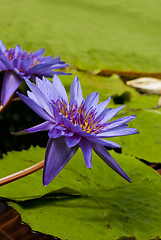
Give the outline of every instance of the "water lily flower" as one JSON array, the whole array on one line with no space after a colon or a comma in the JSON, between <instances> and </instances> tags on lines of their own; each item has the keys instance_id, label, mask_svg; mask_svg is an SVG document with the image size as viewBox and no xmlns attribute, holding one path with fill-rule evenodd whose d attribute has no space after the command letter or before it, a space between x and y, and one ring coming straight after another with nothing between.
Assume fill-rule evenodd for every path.
<instances>
[{"instance_id":1,"label":"water lily flower","mask_svg":"<svg viewBox=\"0 0 161 240\"><path fill-rule=\"evenodd\" d=\"M77 151L80 146L84 157L85 163L88 168L91 168L92 148L99 157L117 173L130 182L130 179L109 153L105 147L120 147L118 144L103 138L116 137L138 133L135 128L127 128L127 123L135 118L134 115L123 117L117 120L111 121L109 120L116 115L124 106L120 106L114 109L106 108L111 98L103 102L98 104L99 98L99 94L96 92L92 93L84 100L78 76L73 80L70 91L70 102L68 102L67 94L62 84L57 75L53 76L53 82L51 82L44 77L42 79L36 78L36 85L27 79L26 82L31 91L27 91L28 97L21 94L17 93L20 98L34 111L45 120L42 124L33 127L25 130L29 133L40 131L49 130L48 134L49 138L46 149L43 173L43 184L45 185L49 184L64 167Z\"/></svg>"},{"instance_id":2,"label":"water lily flower","mask_svg":"<svg viewBox=\"0 0 161 240\"><path fill-rule=\"evenodd\" d=\"M41 49L35 52L33 52L27 53L27 51L23 51L21 47L18 45L16 45L16 48L10 48L8 51L0 39L0 71L5 71L2 87L1 96L1 103L3 107L6 103L7 103L21 83L26 78L34 81L34 80L36 76L40 78L43 76L51 78L55 74L66 74L60 71L52 71L54 70L62 68L63 68L69 65L64 62L65 61L61 61L59 57L55 58L52 57L54 56L45 57L41 56L44 54L45 49Z\"/></svg>"}]
</instances>

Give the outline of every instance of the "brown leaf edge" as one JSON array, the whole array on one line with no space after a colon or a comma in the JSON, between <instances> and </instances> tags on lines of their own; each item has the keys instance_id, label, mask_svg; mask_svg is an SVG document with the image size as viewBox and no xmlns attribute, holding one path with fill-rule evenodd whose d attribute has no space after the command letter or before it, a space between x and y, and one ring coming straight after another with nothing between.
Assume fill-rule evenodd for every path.
<instances>
[{"instance_id":1,"label":"brown leaf edge","mask_svg":"<svg viewBox=\"0 0 161 240\"><path fill-rule=\"evenodd\" d=\"M114 74L116 74L120 76L120 78L126 82L128 80L130 80L143 77L151 77L161 79L161 72L143 72L127 71L123 71L111 70L105 69L103 70L102 70L98 72L97 71L97 75L108 77Z\"/></svg>"},{"instance_id":2,"label":"brown leaf edge","mask_svg":"<svg viewBox=\"0 0 161 240\"><path fill-rule=\"evenodd\" d=\"M62 239L53 236L42 233L35 231L32 230L30 226L22 221L19 213L10 205L4 200L2 199L0 199L0 240L60 240Z\"/></svg>"},{"instance_id":3,"label":"brown leaf edge","mask_svg":"<svg viewBox=\"0 0 161 240\"><path fill-rule=\"evenodd\" d=\"M123 236L115 240L136 240L138 239L134 236L129 237ZM158 235L157 237L150 239L151 240L161 240L161 239Z\"/></svg>"}]
</instances>

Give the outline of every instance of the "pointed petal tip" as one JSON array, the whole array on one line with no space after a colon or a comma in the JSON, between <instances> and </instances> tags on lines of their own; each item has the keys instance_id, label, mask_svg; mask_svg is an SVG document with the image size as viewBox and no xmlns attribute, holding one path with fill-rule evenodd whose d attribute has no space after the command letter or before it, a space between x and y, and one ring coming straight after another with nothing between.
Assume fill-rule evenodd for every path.
<instances>
[{"instance_id":1,"label":"pointed petal tip","mask_svg":"<svg viewBox=\"0 0 161 240\"><path fill-rule=\"evenodd\" d=\"M88 169L91 169L92 167L92 165L87 166L87 163L86 165Z\"/></svg>"},{"instance_id":2,"label":"pointed petal tip","mask_svg":"<svg viewBox=\"0 0 161 240\"><path fill-rule=\"evenodd\" d=\"M57 74L54 74L53 79L53 81L56 77L57 78L60 80Z\"/></svg>"},{"instance_id":3,"label":"pointed petal tip","mask_svg":"<svg viewBox=\"0 0 161 240\"><path fill-rule=\"evenodd\" d=\"M112 97L111 95L110 97L106 100L110 102Z\"/></svg>"},{"instance_id":4,"label":"pointed petal tip","mask_svg":"<svg viewBox=\"0 0 161 240\"><path fill-rule=\"evenodd\" d=\"M43 186L45 187L50 183L48 183L43 180Z\"/></svg>"},{"instance_id":5,"label":"pointed petal tip","mask_svg":"<svg viewBox=\"0 0 161 240\"><path fill-rule=\"evenodd\" d=\"M77 75L74 79L76 80L74 81L79 81L79 79Z\"/></svg>"},{"instance_id":6,"label":"pointed petal tip","mask_svg":"<svg viewBox=\"0 0 161 240\"><path fill-rule=\"evenodd\" d=\"M43 180L42 178L43 182L43 186L45 186L45 187L52 181L50 181L45 178L44 173L43 176Z\"/></svg>"},{"instance_id":7,"label":"pointed petal tip","mask_svg":"<svg viewBox=\"0 0 161 240\"><path fill-rule=\"evenodd\" d=\"M121 174L122 177L130 183L132 183L132 181L131 180L125 172L122 173L124 174Z\"/></svg>"},{"instance_id":8,"label":"pointed petal tip","mask_svg":"<svg viewBox=\"0 0 161 240\"><path fill-rule=\"evenodd\" d=\"M26 78L25 81L28 86L28 83L30 83L29 79Z\"/></svg>"},{"instance_id":9,"label":"pointed petal tip","mask_svg":"<svg viewBox=\"0 0 161 240\"><path fill-rule=\"evenodd\" d=\"M25 129L17 132L10 132L12 135L17 136L29 134L29 132Z\"/></svg>"},{"instance_id":10,"label":"pointed petal tip","mask_svg":"<svg viewBox=\"0 0 161 240\"><path fill-rule=\"evenodd\" d=\"M21 96L21 92L20 94L17 90L16 93L18 96L19 98Z\"/></svg>"},{"instance_id":11,"label":"pointed petal tip","mask_svg":"<svg viewBox=\"0 0 161 240\"><path fill-rule=\"evenodd\" d=\"M132 183L131 179L126 175L125 177L124 175L125 180L126 180L130 183Z\"/></svg>"},{"instance_id":12,"label":"pointed petal tip","mask_svg":"<svg viewBox=\"0 0 161 240\"><path fill-rule=\"evenodd\" d=\"M72 84L78 84L79 83L79 79L77 75L73 80Z\"/></svg>"},{"instance_id":13,"label":"pointed petal tip","mask_svg":"<svg viewBox=\"0 0 161 240\"><path fill-rule=\"evenodd\" d=\"M42 178L43 182L43 186L45 186L45 187L54 180L54 179L57 175L57 173L54 178L48 178L50 177L46 176L44 172L45 172L43 167L43 180Z\"/></svg>"},{"instance_id":14,"label":"pointed petal tip","mask_svg":"<svg viewBox=\"0 0 161 240\"><path fill-rule=\"evenodd\" d=\"M136 131L132 134L137 134L141 132L138 131ZM137 130L137 129L136 128L136 130Z\"/></svg>"}]
</instances>

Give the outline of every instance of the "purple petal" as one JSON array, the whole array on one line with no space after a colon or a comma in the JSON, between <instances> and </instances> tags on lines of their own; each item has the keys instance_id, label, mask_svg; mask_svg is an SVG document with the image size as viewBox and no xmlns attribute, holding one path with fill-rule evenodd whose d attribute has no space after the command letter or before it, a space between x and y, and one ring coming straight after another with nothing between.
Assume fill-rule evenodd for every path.
<instances>
[{"instance_id":1,"label":"purple petal","mask_svg":"<svg viewBox=\"0 0 161 240\"><path fill-rule=\"evenodd\" d=\"M85 163L88 168L91 168L92 167L91 163L92 153L92 147L89 141L84 138L82 138L79 144L80 147L82 151L84 157Z\"/></svg>"},{"instance_id":2,"label":"purple petal","mask_svg":"<svg viewBox=\"0 0 161 240\"><path fill-rule=\"evenodd\" d=\"M78 125L75 125L68 119L63 115L61 115L61 124L62 124L68 129L69 129L74 133L78 133L82 132L82 130L80 126L81 125L76 124Z\"/></svg>"},{"instance_id":3,"label":"purple petal","mask_svg":"<svg viewBox=\"0 0 161 240\"><path fill-rule=\"evenodd\" d=\"M70 137L74 135L74 133L67 129L63 132L65 132L64 136L66 136Z\"/></svg>"},{"instance_id":4,"label":"purple petal","mask_svg":"<svg viewBox=\"0 0 161 240\"><path fill-rule=\"evenodd\" d=\"M54 125L49 122L47 121L43 123L33 127L26 129L16 132L12 132L10 133L17 136L21 135L24 135L30 133L41 131L43 131L50 130L53 126Z\"/></svg>"},{"instance_id":5,"label":"purple petal","mask_svg":"<svg viewBox=\"0 0 161 240\"><path fill-rule=\"evenodd\" d=\"M16 90L20 85L22 81L22 79L12 71L6 71L4 75L2 87L1 98L1 104L4 106L8 101L14 93Z\"/></svg>"},{"instance_id":6,"label":"purple petal","mask_svg":"<svg viewBox=\"0 0 161 240\"><path fill-rule=\"evenodd\" d=\"M90 141L104 146L116 148L121 148L121 146L114 142L102 139L101 139L97 137L88 137L87 139Z\"/></svg>"},{"instance_id":7,"label":"purple petal","mask_svg":"<svg viewBox=\"0 0 161 240\"><path fill-rule=\"evenodd\" d=\"M74 104L76 102L78 105L79 106L83 100L82 91L80 83L78 77L75 77L72 83L70 91L70 105Z\"/></svg>"},{"instance_id":8,"label":"purple petal","mask_svg":"<svg viewBox=\"0 0 161 240\"><path fill-rule=\"evenodd\" d=\"M60 75L72 75L72 73L68 73L60 71L54 71L53 74Z\"/></svg>"},{"instance_id":9,"label":"purple petal","mask_svg":"<svg viewBox=\"0 0 161 240\"><path fill-rule=\"evenodd\" d=\"M28 73L38 75L36 76L40 76L53 77L54 74L61 75L72 75L69 73L65 73L61 71L52 71L55 67L57 70L58 66L56 67L53 66L52 63L48 63L48 62L46 63L41 63L34 66L29 69L28 68ZM62 65L58 67L60 68L60 67L62 68L67 66L69 64L60 64Z\"/></svg>"},{"instance_id":10,"label":"purple petal","mask_svg":"<svg viewBox=\"0 0 161 240\"><path fill-rule=\"evenodd\" d=\"M106 127L102 130L107 130L107 131L113 128L118 127L125 124L126 123L135 119L137 117L134 115L130 115L132 116L127 116L116 120L108 123L107 127Z\"/></svg>"},{"instance_id":11,"label":"purple petal","mask_svg":"<svg viewBox=\"0 0 161 240\"><path fill-rule=\"evenodd\" d=\"M20 67L20 61L21 63L20 59L16 58L14 58L11 63L12 63L13 67L14 68L15 68L19 69Z\"/></svg>"},{"instance_id":12,"label":"purple petal","mask_svg":"<svg viewBox=\"0 0 161 240\"><path fill-rule=\"evenodd\" d=\"M0 61L0 71L6 71L7 69L5 65Z\"/></svg>"},{"instance_id":13,"label":"purple petal","mask_svg":"<svg viewBox=\"0 0 161 240\"><path fill-rule=\"evenodd\" d=\"M55 139L51 139L49 138L46 150L44 167L43 172L43 183L45 186L49 184L64 167L68 162L74 155L78 149L78 146L72 147L74 148L69 148L66 143L64 137L62 137Z\"/></svg>"},{"instance_id":14,"label":"purple petal","mask_svg":"<svg viewBox=\"0 0 161 240\"><path fill-rule=\"evenodd\" d=\"M69 136L69 137L74 135L74 133L67 129L65 128L67 127L63 127L63 126L58 124L57 122L54 127L54 128L59 130L64 131L64 136Z\"/></svg>"},{"instance_id":15,"label":"purple petal","mask_svg":"<svg viewBox=\"0 0 161 240\"><path fill-rule=\"evenodd\" d=\"M27 131L28 133L32 133L34 132L43 131L50 130L53 126L53 124L47 121L45 122L44 122L40 124L30 128L24 130Z\"/></svg>"},{"instance_id":16,"label":"purple petal","mask_svg":"<svg viewBox=\"0 0 161 240\"><path fill-rule=\"evenodd\" d=\"M68 136L65 137L66 143L68 146L69 148L70 146L70 148L75 146L80 142L81 138L79 135L74 134L74 135L70 137Z\"/></svg>"},{"instance_id":17,"label":"purple petal","mask_svg":"<svg viewBox=\"0 0 161 240\"><path fill-rule=\"evenodd\" d=\"M51 67L51 64L49 63L41 63L37 64L32 67L27 71L32 74L37 74L35 73L39 74L39 70L41 72L43 70Z\"/></svg>"},{"instance_id":18,"label":"purple petal","mask_svg":"<svg viewBox=\"0 0 161 240\"><path fill-rule=\"evenodd\" d=\"M6 48L1 40L0 41L0 50L4 53L6 50Z\"/></svg>"},{"instance_id":19,"label":"purple petal","mask_svg":"<svg viewBox=\"0 0 161 240\"><path fill-rule=\"evenodd\" d=\"M45 50L45 48L38 50L33 53L32 55L38 57L38 56L42 56L44 54Z\"/></svg>"},{"instance_id":20,"label":"purple petal","mask_svg":"<svg viewBox=\"0 0 161 240\"><path fill-rule=\"evenodd\" d=\"M52 69L55 70L55 69L64 68L68 66L70 64L65 64L59 63L61 64L56 64L52 65Z\"/></svg>"},{"instance_id":21,"label":"purple petal","mask_svg":"<svg viewBox=\"0 0 161 240\"><path fill-rule=\"evenodd\" d=\"M90 94L86 99L84 104L87 111L92 107L92 108L96 108L97 105L99 100L99 93L98 92L94 92Z\"/></svg>"},{"instance_id":22,"label":"purple petal","mask_svg":"<svg viewBox=\"0 0 161 240\"><path fill-rule=\"evenodd\" d=\"M31 66L33 62L33 60L29 57L25 58L24 60L22 60L20 65L20 69L26 72L27 72L27 71Z\"/></svg>"},{"instance_id":23,"label":"purple petal","mask_svg":"<svg viewBox=\"0 0 161 240\"><path fill-rule=\"evenodd\" d=\"M66 127L63 126L58 123L56 123L54 127L56 129L58 129L64 131L66 130Z\"/></svg>"},{"instance_id":24,"label":"purple petal","mask_svg":"<svg viewBox=\"0 0 161 240\"><path fill-rule=\"evenodd\" d=\"M108 100L105 101L100 103L100 104L97 105L96 109L96 113L95 118L97 118L100 114L106 107L109 103L111 99L111 97L109 97Z\"/></svg>"},{"instance_id":25,"label":"purple petal","mask_svg":"<svg viewBox=\"0 0 161 240\"><path fill-rule=\"evenodd\" d=\"M39 103L37 99L33 93L27 90L27 94L30 99L32 100L42 108L41 104Z\"/></svg>"},{"instance_id":26,"label":"purple petal","mask_svg":"<svg viewBox=\"0 0 161 240\"><path fill-rule=\"evenodd\" d=\"M62 62L60 63L66 63L64 61L60 60L60 56L59 56L55 58L54 59L52 54L51 56L43 57L42 58L42 62L44 63L48 63L49 62L54 65L55 64Z\"/></svg>"},{"instance_id":27,"label":"purple petal","mask_svg":"<svg viewBox=\"0 0 161 240\"><path fill-rule=\"evenodd\" d=\"M56 108L58 107L53 104L52 106L53 108L54 118L55 118L57 122L61 124L62 122L62 120L61 120L63 117L64 116L60 113L59 112L58 108ZM64 124L63 123L63 125L64 125Z\"/></svg>"},{"instance_id":28,"label":"purple petal","mask_svg":"<svg viewBox=\"0 0 161 240\"><path fill-rule=\"evenodd\" d=\"M5 57L3 53L0 53L0 59L4 65L5 65L8 70L14 69L13 68L13 67L10 61Z\"/></svg>"},{"instance_id":29,"label":"purple petal","mask_svg":"<svg viewBox=\"0 0 161 240\"><path fill-rule=\"evenodd\" d=\"M18 55L23 53L23 52L22 48L18 45L16 45L15 52L15 57L19 56Z\"/></svg>"},{"instance_id":30,"label":"purple petal","mask_svg":"<svg viewBox=\"0 0 161 240\"><path fill-rule=\"evenodd\" d=\"M26 72L19 71L19 69L15 68L13 68L13 71L23 80L27 78L29 78L29 74L26 78L25 73Z\"/></svg>"},{"instance_id":31,"label":"purple petal","mask_svg":"<svg viewBox=\"0 0 161 240\"><path fill-rule=\"evenodd\" d=\"M118 164L112 157L109 153L104 146L97 144L92 144L94 150L99 157L110 167L117 173L128 181L131 182L130 178L127 175Z\"/></svg>"},{"instance_id":32,"label":"purple petal","mask_svg":"<svg viewBox=\"0 0 161 240\"><path fill-rule=\"evenodd\" d=\"M55 123L54 119L50 116L38 105L32 100L24 95L23 95L19 93L16 94L21 98L22 102L23 101L35 112L41 117L47 121L49 121L55 124Z\"/></svg>"},{"instance_id":33,"label":"purple petal","mask_svg":"<svg viewBox=\"0 0 161 240\"><path fill-rule=\"evenodd\" d=\"M105 131L103 128L102 132L105 133L106 132L117 131L126 129L128 126L128 124L123 124L115 127L109 128L111 129L105 128Z\"/></svg>"},{"instance_id":34,"label":"purple petal","mask_svg":"<svg viewBox=\"0 0 161 240\"><path fill-rule=\"evenodd\" d=\"M59 92L59 96L63 99L64 99L67 104L68 102L68 97L65 89L57 75L54 75L52 83L53 83L53 85L58 92Z\"/></svg>"},{"instance_id":35,"label":"purple petal","mask_svg":"<svg viewBox=\"0 0 161 240\"><path fill-rule=\"evenodd\" d=\"M52 82L47 79L44 77L42 77L42 80L37 77L36 78L36 83L37 87L41 90L40 91L44 93L50 102L54 101L55 103L56 101L60 95L59 94L59 93L52 83Z\"/></svg>"},{"instance_id":36,"label":"purple petal","mask_svg":"<svg viewBox=\"0 0 161 240\"><path fill-rule=\"evenodd\" d=\"M64 131L57 129L54 128L50 130L48 134L49 138L58 138L62 136L64 136L65 132L64 134Z\"/></svg>"},{"instance_id":37,"label":"purple petal","mask_svg":"<svg viewBox=\"0 0 161 240\"><path fill-rule=\"evenodd\" d=\"M94 122L100 121L100 123L105 123L113 117L120 111L121 111L121 110L124 106L125 105L121 106L115 109L112 109L112 110L108 108L103 111L95 120Z\"/></svg>"},{"instance_id":38,"label":"purple petal","mask_svg":"<svg viewBox=\"0 0 161 240\"><path fill-rule=\"evenodd\" d=\"M122 110L122 108L126 105L122 105L124 106L121 106L115 109L112 109L112 110L108 112L107 116L104 117L103 121L106 122L116 115L118 112Z\"/></svg>"},{"instance_id":39,"label":"purple petal","mask_svg":"<svg viewBox=\"0 0 161 240\"><path fill-rule=\"evenodd\" d=\"M29 87L37 99L40 104L46 111L48 113L51 115L53 114L53 110L51 106L51 105L46 97L43 93L44 92L41 92L37 86L28 80L26 78L26 83Z\"/></svg>"},{"instance_id":40,"label":"purple petal","mask_svg":"<svg viewBox=\"0 0 161 240\"><path fill-rule=\"evenodd\" d=\"M102 133L97 134L98 137L103 138L113 137L122 136L134 134L136 134L140 132L136 131L138 129L132 128L122 128L124 129L117 130L113 130Z\"/></svg>"}]
</instances>

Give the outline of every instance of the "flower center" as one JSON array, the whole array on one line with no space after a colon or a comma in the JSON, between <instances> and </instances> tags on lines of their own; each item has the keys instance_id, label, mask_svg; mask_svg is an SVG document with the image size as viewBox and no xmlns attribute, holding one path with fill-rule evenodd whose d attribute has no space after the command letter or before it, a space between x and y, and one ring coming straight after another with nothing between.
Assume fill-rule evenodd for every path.
<instances>
[{"instance_id":1,"label":"flower center","mask_svg":"<svg viewBox=\"0 0 161 240\"><path fill-rule=\"evenodd\" d=\"M58 108L60 113L61 113L75 125L79 125L82 129L84 131L88 133L99 133L104 126L104 124L99 124L99 121L95 121L95 117L96 113L95 108L94 110L92 106L89 110L86 110L85 105L85 101L82 101L82 102L78 108L78 106L77 104L73 104L69 106L69 108L67 107L67 103L65 103L65 101L61 99L62 100L57 100L55 104Z\"/></svg>"},{"instance_id":2,"label":"flower center","mask_svg":"<svg viewBox=\"0 0 161 240\"><path fill-rule=\"evenodd\" d=\"M27 58L28 58L32 59L32 63L30 67L31 68L35 66L36 65L40 64L40 59L39 59L36 57L31 54L33 53L29 53L28 55L27 51L22 51L17 52L16 49L12 48L8 49L10 50L6 50L5 55L7 59L11 62L13 59L17 58L21 60L22 61L26 59ZM22 68L21 70L20 68L19 71L23 72Z\"/></svg>"}]
</instances>

